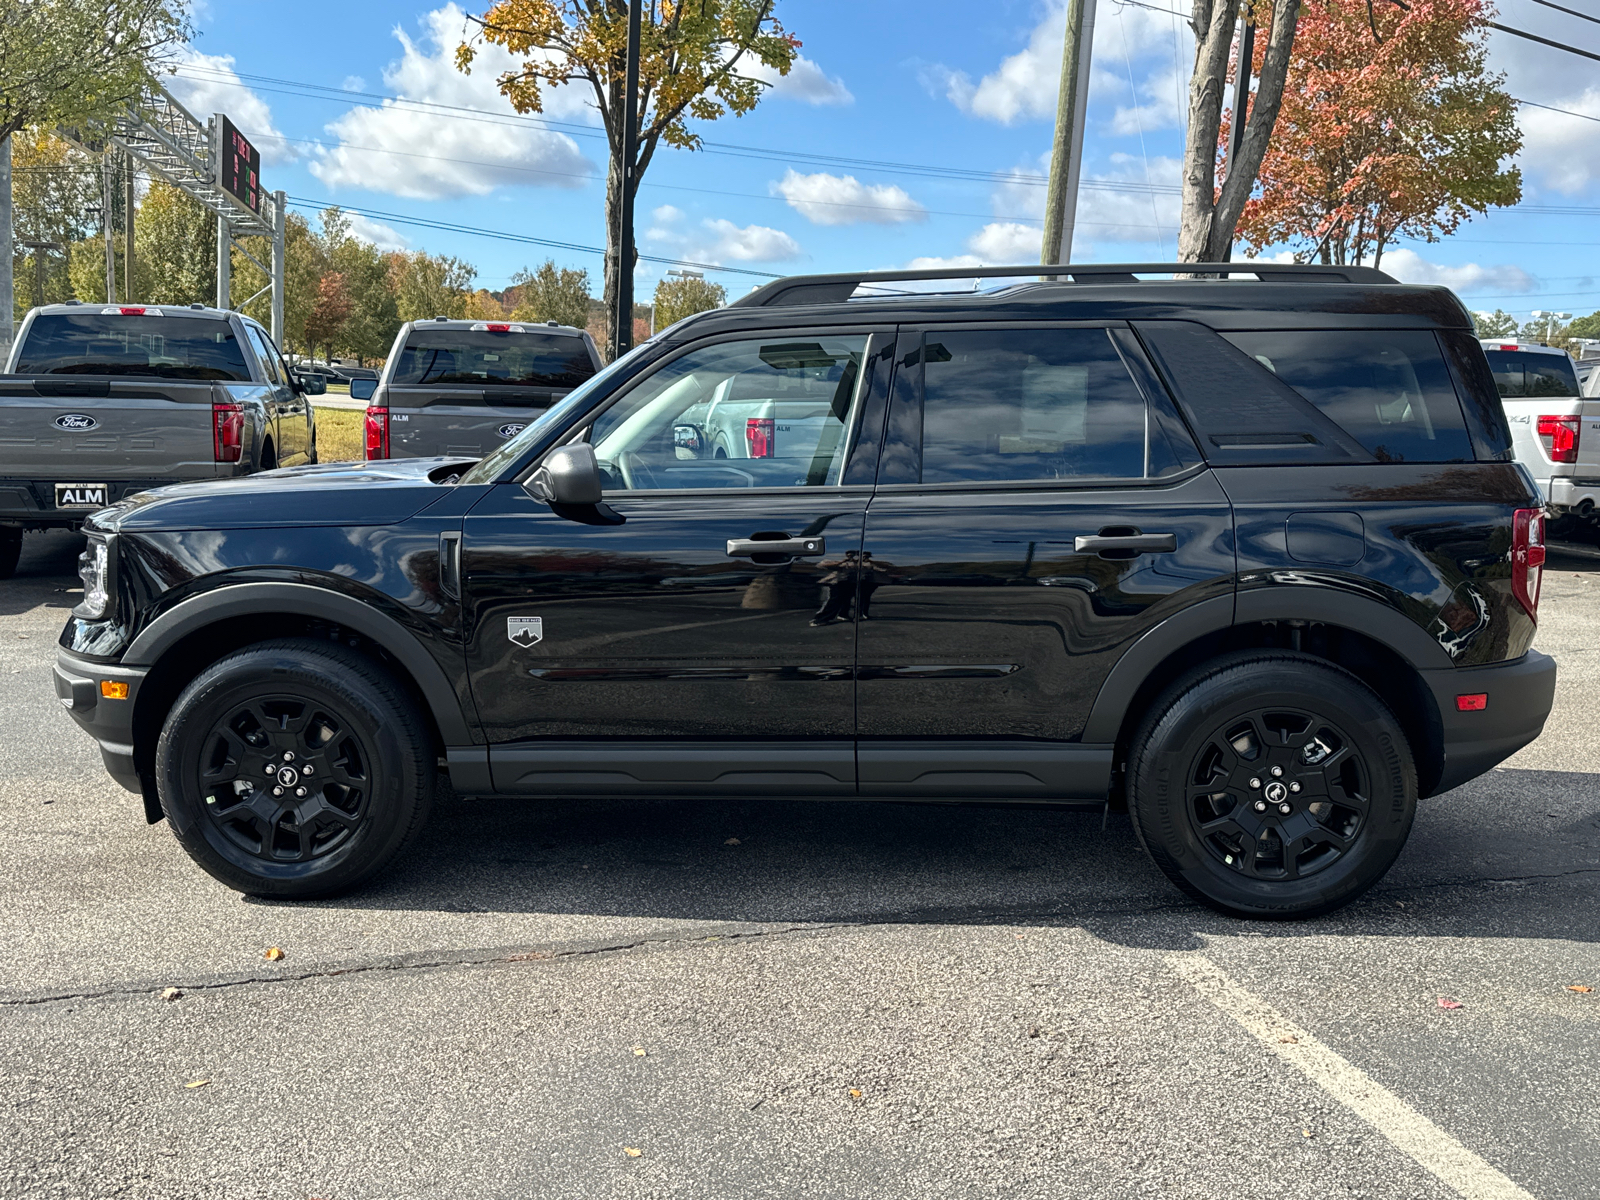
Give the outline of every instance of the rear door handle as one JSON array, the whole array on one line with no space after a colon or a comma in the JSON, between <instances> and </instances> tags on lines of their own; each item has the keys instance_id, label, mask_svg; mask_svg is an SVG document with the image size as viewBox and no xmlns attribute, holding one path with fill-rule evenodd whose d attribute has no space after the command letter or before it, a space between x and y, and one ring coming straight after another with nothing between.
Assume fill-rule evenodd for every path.
<instances>
[{"instance_id":1,"label":"rear door handle","mask_svg":"<svg viewBox=\"0 0 1600 1200\"><path fill-rule=\"evenodd\" d=\"M782 555L792 557L820 556L825 554L825 539L820 536L776 539L727 539L726 552L729 557L752 557L758 555Z\"/></svg>"},{"instance_id":2,"label":"rear door handle","mask_svg":"<svg viewBox=\"0 0 1600 1200\"><path fill-rule=\"evenodd\" d=\"M1116 551L1143 553L1168 553L1176 551L1176 535L1171 533L1155 533L1117 536L1113 535L1089 535L1077 536L1074 541L1074 550L1080 553L1102 553Z\"/></svg>"}]
</instances>

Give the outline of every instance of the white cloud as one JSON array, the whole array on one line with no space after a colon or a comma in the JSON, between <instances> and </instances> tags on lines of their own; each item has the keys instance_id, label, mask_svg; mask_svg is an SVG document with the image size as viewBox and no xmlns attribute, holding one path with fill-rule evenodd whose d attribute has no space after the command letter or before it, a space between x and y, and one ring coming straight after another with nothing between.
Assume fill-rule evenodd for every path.
<instances>
[{"instance_id":1,"label":"white cloud","mask_svg":"<svg viewBox=\"0 0 1600 1200\"><path fill-rule=\"evenodd\" d=\"M740 228L727 219L708 219L702 223L704 229L713 235L715 240L692 256L698 261L720 262L724 261L773 262L793 260L801 256L801 246L789 235L779 230L754 224Z\"/></svg>"},{"instance_id":2,"label":"white cloud","mask_svg":"<svg viewBox=\"0 0 1600 1200\"><path fill-rule=\"evenodd\" d=\"M1036 261L1041 253L1042 226L1012 222L996 222L985 225L968 240L968 248L984 262L990 264L1006 264Z\"/></svg>"},{"instance_id":3,"label":"white cloud","mask_svg":"<svg viewBox=\"0 0 1600 1200\"><path fill-rule=\"evenodd\" d=\"M1116 152L1110 156L1110 170L1087 175L1080 192L1076 219L1080 230L1075 240L1081 248L1085 238L1107 241L1159 243L1165 239L1175 239L1182 200L1176 189L1180 179L1181 163L1176 159L1159 155L1149 159L1147 172L1144 157Z\"/></svg>"},{"instance_id":4,"label":"white cloud","mask_svg":"<svg viewBox=\"0 0 1600 1200\"><path fill-rule=\"evenodd\" d=\"M1524 135L1524 146L1516 161L1523 167L1529 192L1547 189L1569 197L1600 181L1600 123L1523 104L1517 108L1517 118ZM1489 33L1490 67L1505 73L1507 91L1516 98L1597 117L1600 113L1600 89L1595 86L1594 63L1502 33ZM1544 14L1552 24L1540 31L1558 39L1570 32L1580 45L1584 39L1583 27L1556 14Z\"/></svg>"},{"instance_id":5,"label":"white cloud","mask_svg":"<svg viewBox=\"0 0 1600 1200\"><path fill-rule=\"evenodd\" d=\"M1521 267L1509 264L1486 266L1475 263L1446 265L1429 262L1408 247L1385 251L1380 268L1405 283L1441 284L1459 292L1480 292L1491 289L1498 293L1521 293L1535 291L1538 282Z\"/></svg>"},{"instance_id":6,"label":"white cloud","mask_svg":"<svg viewBox=\"0 0 1600 1200\"><path fill-rule=\"evenodd\" d=\"M790 168L783 179L770 185L773 192L784 197L790 205L814 224L834 226L860 223L895 224L926 220L926 210L900 187L891 185L864 185L853 176L837 176L825 172L803 175Z\"/></svg>"},{"instance_id":7,"label":"white cloud","mask_svg":"<svg viewBox=\"0 0 1600 1200\"><path fill-rule=\"evenodd\" d=\"M1144 102L1130 106L1117 106L1110 123L1110 130L1114 135L1128 136L1181 126L1186 115L1179 106L1180 86L1176 70L1170 67L1149 74L1136 90Z\"/></svg>"},{"instance_id":8,"label":"white cloud","mask_svg":"<svg viewBox=\"0 0 1600 1200\"><path fill-rule=\"evenodd\" d=\"M761 80L771 85L768 90L771 95L796 100L814 105L845 105L853 103L854 97L839 77L830 78L817 63L803 56L796 56L787 76L780 76L775 70L757 62L748 65L741 60L737 72L746 77Z\"/></svg>"},{"instance_id":9,"label":"white cloud","mask_svg":"<svg viewBox=\"0 0 1600 1200\"><path fill-rule=\"evenodd\" d=\"M406 238L391 227L358 214L347 212L343 214L348 223L350 235L355 238L367 242L384 251L403 250L408 249L410 244Z\"/></svg>"},{"instance_id":10,"label":"white cloud","mask_svg":"<svg viewBox=\"0 0 1600 1200\"><path fill-rule=\"evenodd\" d=\"M294 146L274 126L269 105L241 81L235 70L235 58L230 55L208 55L185 46L177 56L180 73L167 78L166 86L187 109L203 122L216 112L225 113L234 124L260 151L263 166L274 165L294 160L299 155Z\"/></svg>"},{"instance_id":11,"label":"white cloud","mask_svg":"<svg viewBox=\"0 0 1600 1200\"><path fill-rule=\"evenodd\" d=\"M499 93L494 79L517 61L501 47L483 46L470 76L457 71L453 57L465 20L462 10L452 2L423 16L424 37L416 41L401 27L394 30L403 55L384 70L384 86L406 99L476 109L503 119L493 122L466 120L392 101L354 108L326 127L341 144L318 154L309 169L327 186L352 185L418 200L484 194L506 185L581 187L595 172L572 138L515 119L511 106ZM554 116L594 115L574 86L546 90L546 112Z\"/></svg>"}]
</instances>

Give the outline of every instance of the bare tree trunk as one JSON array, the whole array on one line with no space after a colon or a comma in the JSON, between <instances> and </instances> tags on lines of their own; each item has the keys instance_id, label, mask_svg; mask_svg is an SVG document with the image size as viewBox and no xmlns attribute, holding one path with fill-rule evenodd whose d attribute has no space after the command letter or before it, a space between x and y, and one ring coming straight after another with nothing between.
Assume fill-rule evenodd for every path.
<instances>
[{"instance_id":1,"label":"bare tree trunk","mask_svg":"<svg viewBox=\"0 0 1600 1200\"><path fill-rule=\"evenodd\" d=\"M1239 7L1228 0L1195 0L1190 23L1196 37L1196 60L1190 86L1188 131L1183 169L1179 259L1187 262L1218 261L1227 257L1238 221L1262 163L1281 104L1300 0L1276 0L1272 7L1271 27L1257 89L1221 190L1216 187L1216 157L1227 71ZM1257 4L1257 13L1267 6L1263 0ZM1240 63L1239 70L1250 70L1249 63Z\"/></svg>"}]
</instances>

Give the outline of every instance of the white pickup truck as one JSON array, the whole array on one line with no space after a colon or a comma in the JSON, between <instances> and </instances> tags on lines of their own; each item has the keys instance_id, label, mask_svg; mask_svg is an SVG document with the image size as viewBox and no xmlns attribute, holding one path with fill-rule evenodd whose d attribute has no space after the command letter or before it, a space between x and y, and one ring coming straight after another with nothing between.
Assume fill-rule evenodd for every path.
<instances>
[{"instance_id":1,"label":"white pickup truck","mask_svg":"<svg viewBox=\"0 0 1600 1200\"><path fill-rule=\"evenodd\" d=\"M1530 470L1554 516L1570 515L1592 521L1600 520L1596 510L1600 502L1600 399L1583 396L1571 357L1563 350L1532 343L1487 338L1482 341L1512 433L1515 457Z\"/></svg>"}]
</instances>

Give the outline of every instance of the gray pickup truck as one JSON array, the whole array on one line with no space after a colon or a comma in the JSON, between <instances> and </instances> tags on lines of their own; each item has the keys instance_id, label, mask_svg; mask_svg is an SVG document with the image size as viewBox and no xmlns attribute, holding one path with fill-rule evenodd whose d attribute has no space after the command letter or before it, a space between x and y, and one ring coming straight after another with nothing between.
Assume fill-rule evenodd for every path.
<instances>
[{"instance_id":1,"label":"gray pickup truck","mask_svg":"<svg viewBox=\"0 0 1600 1200\"><path fill-rule=\"evenodd\" d=\"M442 318L406 323L399 332L379 381L351 379L351 397L368 400L365 429L367 459L445 456L480 459L537 418L545 409L598 373L601 365L594 343L586 331L553 323L468 321Z\"/></svg>"},{"instance_id":2,"label":"gray pickup truck","mask_svg":"<svg viewBox=\"0 0 1600 1200\"><path fill-rule=\"evenodd\" d=\"M24 317L0 382L0 579L14 573L25 529L76 528L87 514L136 492L167 483L224 478L316 461L316 429L310 397L326 390L322 380L301 379L289 371L264 328L241 314L195 306L105 305L72 302L33 309Z\"/></svg>"}]
</instances>

